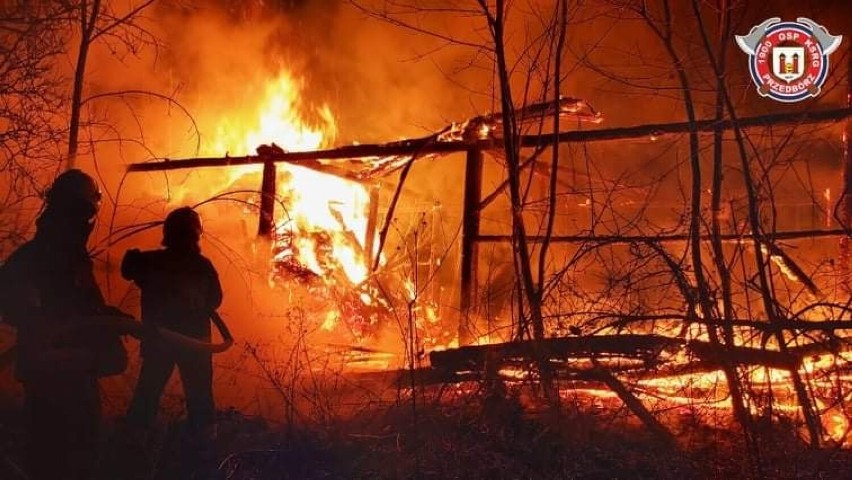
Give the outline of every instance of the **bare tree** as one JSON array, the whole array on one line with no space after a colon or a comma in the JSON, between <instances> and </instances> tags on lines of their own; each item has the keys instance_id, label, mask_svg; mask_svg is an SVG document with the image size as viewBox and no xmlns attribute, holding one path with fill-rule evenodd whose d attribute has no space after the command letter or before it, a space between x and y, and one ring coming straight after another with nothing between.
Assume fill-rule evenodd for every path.
<instances>
[{"instance_id":1,"label":"bare tree","mask_svg":"<svg viewBox=\"0 0 852 480\"><path fill-rule=\"evenodd\" d=\"M679 261L657 246L656 251L666 258L681 290L690 322L702 323L711 342L728 352L719 357L732 397L733 407L752 452L757 453L751 430L752 418L750 411L759 395L749 386L748 369L735 363L734 350L754 341L733 326L739 318L762 318L768 333L763 336L762 349L771 338L776 349L784 355L803 341L802 337L777 326L787 321L797 307L817 300L824 295L805 270L774 241L778 229L780 180L775 172L792 167L786 159L801 133L794 129L783 132L747 131L739 126L738 110L744 107L733 99L729 72L727 68L728 46L733 43L733 24L742 22L745 2L718 1L712 7L693 2L686 6L662 0L658 2L617 1L611 5L620 13L629 12L628 18L640 19L658 41L667 64L661 63L659 68L668 69L676 80L675 85L645 84L593 66L600 73L631 88L674 89L690 126L688 140L690 187L684 197L688 202L689 264ZM725 135L720 124L714 131L712 146L713 173L709 188L702 178L702 144L697 127L698 110L712 110L717 121L730 120L733 126L733 147L739 164L725 161ZM790 379L813 446L819 446L824 432L815 407L812 389L796 364L789 367ZM730 249L723 247L723 238L732 234L749 240ZM783 279L790 278L810 294L792 296ZM724 181L724 171L734 169L738 172L738 182ZM691 25L694 29L673 28L675 15L680 25ZM803 182L803 191L814 193L814 184ZM709 213L703 196L705 191L710 192ZM724 197L738 200L725 207L722 202ZM707 25L716 22L715 35ZM742 268L742 274L733 274L733 268ZM709 252L702 245L707 239L710 245ZM723 211L728 209L727 218L723 223ZM704 260L708 252L713 262Z\"/></svg>"},{"instance_id":2,"label":"bare tree","mask_svg":"<svg viewBox=\"0 0 852 480\"><path fill-rule=\"evenodd\" d=\"M74 73L68 137L67 168L74 168L77 160L81 122L81 110L85 101L83 95L85 86L87 62L90 49L97 42L103 42L111 50L115 52L122 50L134 54L145 46L158 46L159 39L143 25L139 17L154 4L156 0L144 0L120 7L113 2L98 0L80 0L74 8L77 14L75 27L79 29L80 41L76 57L76 65Z\"/></svg>"},{"instance_id":3,"label":"bare tree","mask_svg":"<svg viewBox=\"0 0 852 480\"><path fill-rule=\"evenodd\" d=\"M0 213L3 217L2 245L9 246L20 242L28 221L24 212L26 200L38 194L44 176L52 177L59 170L56 162L66 130L60 113L67 103L62 94L62 79L54 70L54 63L63 55L67 34L62 21L67 9L55 2L3 2L0 8L0 155L3 193L0 199Z\"/></svg>"},{"instance_id":4,"label":"bare tree","mask_svg":"<svg viewBox=\"0 0 852 480\"><path fill-rule=\"evenodd\" d=\"M743 127L739 112L751 106L741 89L752 88L740 69L729 68L734 34L749 28L749 2L722 0L716 2L614 1L595 7L564 2L542 5L480 0L427 6L419 2L387 1L363 10L378 18L435 40L441 45L469 49L492 73L493 100L500 112L500 156L507 181L482 203L487 204L505 190L509 198L514 267L518 296L519 337L541 339L552 333L571 334L642 331L709 343L715 364L724 374L725 388L753 459L760 455L756 438L754 414L773 415L774 391L754 382L754 368L770 368L770 358L796 358L800 351L830 349L826 340L807 334L797 322L806 317L822 322L848 318L848 305L830 300L818 272L826 266L809 267L777 241L783 221L781 191L793 188L820 210L820 194L808 167L795 159L818 142L800 126L782 129ZM623 95L640 95L647 104L671 107L687 127L685 137L661 137L652 131L640 160L618 172L608 171L584 144L572 152L569 169L555 147L548 166L536 162L546 149L536 149L527 158L519 140L525 131L551 131L522 121L523 107L543 99L558 101L566 70L563 49L575 54L575 68L583 67L602 82L619 86ZM787 371L811 445L819 446L824 435L815 383L798 361L773 365ZM605 45L605 35L581 47L571 43L572 16L589 22L602 18L644 37L642 47ZM554 232L559 230L561 198L584 197L590 235L576 235L576 249L557 248ZM437 31L426 19L433 15L450 15L486 23L486 31ZM544 200L536 202L529 194L534 176L545 177ZM613 384L637 414L644 415L629 390ZM665 220L655 212L660 197L670 202ZM559 115L552 115L552 132L560 131ZM710 130L701 126L708 113L715 122ZM582 169L572 167L577 159L586 159ZM594 234L609 230L607 239ZM835 81L824 94L841 84Z\"/></svg>"}]
</instances>

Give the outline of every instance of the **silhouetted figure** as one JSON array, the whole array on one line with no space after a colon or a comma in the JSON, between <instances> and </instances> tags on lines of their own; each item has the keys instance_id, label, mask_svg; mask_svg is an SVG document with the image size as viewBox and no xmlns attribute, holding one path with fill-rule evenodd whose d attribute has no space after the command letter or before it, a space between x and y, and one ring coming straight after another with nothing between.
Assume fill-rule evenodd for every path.
<instances>
[{"instance_id":1,"label":"silhouetted figure","mask_svg":"<svg viewBox=\"0 0 852 480\"><path fill-rule=\"evenodd\" d=\"M17 249L8 259L2 270L0 290L4 319L17 328L17 353L16 376L24 385L26 411L31 434L26 456L31 479L85 479L91 477L96 461L101 408L97 380L102 346L110 333L86 328L93 316L122 314L116 309L106 305L93 274L93 265L86 248L100 204L101 195L95 180L79 170L69 170L58 176L47 195L45 208L37 220L35 237Z\"/></svg>"},{"instance_id":2,"label":"silhouetted figure","mask_svg":"<svg viewBox=\"0 0 852 480\"><path fill-rule=\"evenodd\" d=\"M210 322L211 315L222 302L222 292L216 269L210 261L201 254L199 243L202 232L201 220L193 209L185 207L172 211L165 220L162 244L164 249L142 252L135 249L127 252L122 263L122 275L137 284L141 290L142 316L143 324L166 328L207 342L211 339ZM142 341L142 365L140 375L127 416L128 426L146 429L154 424L162 392L175 367L179 370L185 394L191 436L202 442L209 440L214 433L215 414L212 387L212 353L184 349L167 344L151 334Z\"/></svg>"}]
</instances>

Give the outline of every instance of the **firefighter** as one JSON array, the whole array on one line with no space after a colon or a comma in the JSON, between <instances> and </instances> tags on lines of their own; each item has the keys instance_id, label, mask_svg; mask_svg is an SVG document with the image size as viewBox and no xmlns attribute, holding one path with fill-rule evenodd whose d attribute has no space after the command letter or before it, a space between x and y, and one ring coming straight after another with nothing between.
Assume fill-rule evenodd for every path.
<instances>
[{"instance_id":1,"label":"firefighter","mask_svg":"<svg viewBox=\"0 0 852 480\"><path fill-rule=\"evenodd\" d=\"M199 244L202 233L202 224L199 215L188 206L170 212L164 223L162 244L165 248L151 251L129 250L125 255L121 268L123 277L134 282L141 289L142 323L150 327L162 327L209 343L211 337L210 320L222 301L222 290L215 267L201 252ZM155 421L162 392L176 366L179 372L184 390L188 415L189 438L202 448L207 446L215 433L215 415L212 382L212 353L177 347L166 343L155 334L144 337L142 344L142 368L126 418L127 426L142 431L150 430Z\"/></svg>"},{"instance_id":2,"label":"firefighter","mask_svg":"<svg viewBox=\"0 0 852 480\"><path fill-rule=\"evenodd\" d=\"M35 237L13 252L0 272L0 303L4 320L17 328L17 349L16 378L23 383L25 406L30 432L26 463L32 479L90 479L95 469L101 409L97 379L101 368L103 331L92 331L91 317L106 315L124 315L115 308L107 306L93 275L93 265L86 248L100 206L101 194L95 181L81 170L71 169L58 176L47 193L45 207L37 219ZM113 338L122 356L125 350L115 334ZM117 367L122 371L126 363Z\"/></svg>"}]
</instances>

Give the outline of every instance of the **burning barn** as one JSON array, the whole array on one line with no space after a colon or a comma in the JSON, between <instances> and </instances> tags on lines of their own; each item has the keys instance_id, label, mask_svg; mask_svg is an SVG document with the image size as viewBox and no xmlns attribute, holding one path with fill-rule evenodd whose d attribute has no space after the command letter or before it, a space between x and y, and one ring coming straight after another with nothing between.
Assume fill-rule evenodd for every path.
<instances>
[{"instance_id":1,"label":"burning barn","mask_svg":"<svg viewBox=\"0 0 852 480\"><path fill-rule=\"evenodd\" d=\"M739 433L751 467L767 452L757 439L766 423L788 425L797 442L815 447L848 447L852 434L850 221L852 217L848 43L792 3L769 13L759 2L552 2L439 2L347 2L267 1L162 2L150 19L139 17L153 2L127 10L107 1L64 4L58 22L40 22L56 12L39 3L31 30L0 29L0 35L23 35L42 60L13 62L0 84L17 82L28 89L0 89L0 153L8 202L0 213L8 226L4 250L23 243L40 211L40 192L56 170L57 147L66 167L80 166L102 185L104 205L89 242L96 277L109 301L140 317L140 292L119 277L118 257L131 248L161 244L158 229L166 211L191 205L204 221L201 245L221 276L225 296L221 311L237 341L214 362L217 407L230 419L253 414L288 425L334 426L375 405L409 405L417 425L419 408L481 399L484 414L515 419L545 406L553 411L599 412L642 426L666 446L677 445L684 418ZM129 374L103 380L111 414L121 415L139 364L131 360ZM71 37L80 45L72 76L54 59ZM150 67L119 75L143 46L155 46ZM38 112L62 111L65 79L72 94L69 121ZM219 465L237 479L242 457L235 454ZM180 396L167 395L171 415L180 415ZM15 341L12 328L0 332L4 346ZM11 364L12 347L0 356L0 364ZM814 41L799 45L794 38L807 33ZM170 46L160 58L159 34ZM379 443L393 435L364 435ZM85 69L87 60L110 68Z\"/></svg>"}]
</instances>

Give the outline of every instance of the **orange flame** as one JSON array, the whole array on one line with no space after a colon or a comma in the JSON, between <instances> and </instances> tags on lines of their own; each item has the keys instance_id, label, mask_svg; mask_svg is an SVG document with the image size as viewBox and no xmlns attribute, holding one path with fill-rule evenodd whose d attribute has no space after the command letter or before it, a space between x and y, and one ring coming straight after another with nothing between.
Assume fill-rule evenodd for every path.
<instances>
[{"instance_id":1,"label":"orange flame","mask_svg":"<svg viewBox=\"0 0 852 480\"><path fill-rule=\"evenodd\" d=\"M221 119L215 129L214 139L207 149L207 153L216 154L243 155L252 154L258 146L274 142L287 151L306 151L315 150L330 143L337 134L337 129L331 110L327 105L323 105L311 112L320 119L318 124L312 125L305 121L305 107L301 104L302 82L295 79L286 71L281 71L277 77L266 85L263 94L254 106L246 108L239 116Z\"/></svg>"},{"instance_id":2,"label":"orange flame","mask_svg":"<svg viewBox=\"0 0 852 480\"><path fill-rule=\"evenodd\" d=\"M277 233L282 235L286 231L293 243L285 253L294 257L300 265L318 275L324 276L330 273L329 269L341 269L350 283L357 285L366 279L368 270L363 250L366 238L366 213L369 196L364 186L341 178L286 163L278 163L278 195L282 203L276 206ZM331 110L326 104L312 109L303 104L302 97L304 82L283 69L277 76L266 84L262 94L236 114L220 119L215 126L212 141L205 145L202 153L206 155L252 155L260 145L276 144L285 151L310 151L329 146L337 134L337 127ZM259 185L259 167L255 165L230 167L224 187L229 188L251 174L249 185ZM315 119L313 123L307 121L309 117ZM331 263L322 256L331 257Z\"/></svg>"},{"instance_id":3,"label":"orange flame","mask_svg":"<svg viewBox=\"0 0 852 480\"><path fill-rule=\"evenodd\" d=\"M366 185L309 168L283 162L277 164L275 218L270 275L270 282L292 279L319 279L324 288L316 293L324 300L317 303L322 311L316 311L319 331L334 332L346 321L349 330L359 337L363 328L349 324L355 316L366 324L375 325L375 315L367 312L381 307L382 303L364 283L368 279L367 224L370 196ZM329 147L337 134L337 127L331 109L326 105L310 108L303 100L304 81L283 70L266 84L255 98L242 102L240 110L217 121L212 129L214 136L201 152L205 155L230 156L253 155L259 146L275 144L284 151L310 151ZM257 189L261 183L259 165L232 166L216 185L222 190ZM360 315L353 315L352 309L361 309Z\"/></svg>"}]
</instances>

